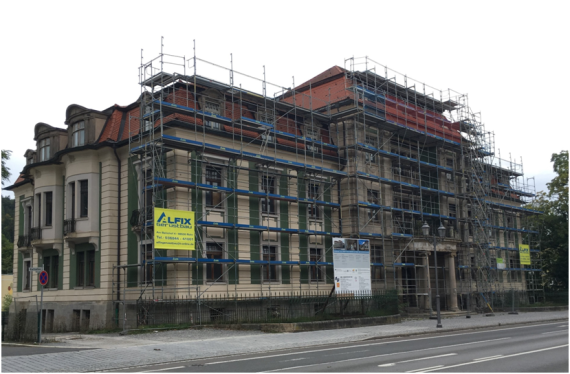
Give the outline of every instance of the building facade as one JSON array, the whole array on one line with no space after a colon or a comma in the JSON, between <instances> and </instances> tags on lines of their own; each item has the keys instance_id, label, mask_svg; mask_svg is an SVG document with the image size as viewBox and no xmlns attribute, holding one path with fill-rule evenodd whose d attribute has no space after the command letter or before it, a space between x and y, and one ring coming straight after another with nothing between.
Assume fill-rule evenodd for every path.
<instances>
[{"instance_id":1,"label":"building facade","mask_svg":"<svg viewBox=\"0 0 570 374\"><path fill-rule=\"evenodd\" d=\"M427 310L435 306L435 289L441 294L444 310L474 309L479 301L512 289L527 291L533 299L540 291L540 260L538 231L525 220L537 213L523 207L535 195L523 178L522 165L496 157L493 137L468 106L467 96L453 93L426 94L426 89L390 78L369 71L335 66L305 83L270 96L264 79L262 95L235 85L232 69L229 84L200 76L166 72L154 60L140 67L141 96L133 104L98 111L71 104L67 109L64 129L38 123L35 128L36 149L26 151L27 164L16 183L8 188L16 195L14 281L15 311L31 308L40 286L29 267L44 267L50 278L43 295L46 331L72 331L117 326L125 310L139 298L197 297L206 294L232 295L310 292L329 293L334 286L333 237L370 239L372 288L395 289L409 307ZM162 250L153 248L154 207L193 211L196 215L196 250ZM532 264L519 264L519 244L530 245ZM437 269L434 260L434 232L444 226L445 236L437 240ZM421 226L428 224L431 235L423 236Z\"/></svg>"}]
</instances>

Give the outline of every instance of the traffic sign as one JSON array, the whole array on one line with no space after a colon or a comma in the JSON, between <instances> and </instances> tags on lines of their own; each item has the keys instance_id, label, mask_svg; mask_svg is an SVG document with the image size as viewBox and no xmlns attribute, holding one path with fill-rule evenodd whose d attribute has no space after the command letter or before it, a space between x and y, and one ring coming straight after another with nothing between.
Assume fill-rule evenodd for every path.
<instances>
[{"instance_id":1,"label":"traffic sign","mask_svg":"<svg viewBox=\"0 0 570 374\"><path fill-rule=\"evenodd\" d=\"M48 273L45 271L43 271L39 273L39 281L42 286L45 286L48 282Z\"/></svg>"},{"instance_id":2,"label":"traffic sign","mask_svg":"<svg viewBox=\"0 0 570 374\"><path fill-rule=\"evenodd\" d=\"M29 271L40 272L44 270L43 266L41 267L31 267L30 266Z\"/></svg>"}]
</instances>

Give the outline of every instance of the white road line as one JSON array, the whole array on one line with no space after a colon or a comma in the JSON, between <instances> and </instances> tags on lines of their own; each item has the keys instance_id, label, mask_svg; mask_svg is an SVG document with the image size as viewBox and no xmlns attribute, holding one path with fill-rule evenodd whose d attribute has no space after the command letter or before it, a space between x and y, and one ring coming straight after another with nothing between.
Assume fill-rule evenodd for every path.
<instances>
[{"instance_id":1,"label":"white road line","mask_svg":"<svg viewBox=\"0 0 570 374\"><path fill-rule=\"evenodd\" d=\"M434 369L443 367L443 365L439 365L437 366L430 367L428 368L418 369L410 371L407 371L407 373L409 373L424 372L426 370Z\"/></svg>"},{"instance_id":2,"label":"white road line","mask_svg":"<svg viewBox=\"0 0 570 374\"><path fill-rule=\"evenodd\" d=\"M294 359L279 361L280 362L284 362L297 361L304 360L308 358L296 358Z\"/></svg>"},{"instance_id":3,"label":"white road line","mask_svg":"<svg viewBox=\"0 0 570 374\"><path fill-rule=\"evenodd\" d=\"M570 330L556 330L558 331L553 331L549 332L541 333L541 335L550 334L563 332L567 332Z\"/></svg>"},{"instance_id":4,"label":"white road line","mask_svg":"<svg viewBox=\"0 0 570 374\"><path fill-rule=\"evenodd\" d=\"M490 356L482 358L477 358L472 361L475 361L484 360L493 359L501 357L503 357L503 355L496 355L494 356Z\"/></svg>"},{"instance_id":5,"label":"white road line","mask_svg":"<svg viewBox=\"0 0 570 374\"><path fill-rule=\"evenodd\" d=\"M460 332L453 334L433 336L420 338L400 340L388 342L384 342L364 344L340 347L322 349L300 352L296 352L280 354L238 359L207 363L203 365L210 365L234 362L268 358L299 354L311 353L354 348L364 347L398 343L403 342L424 340L448 337L452 337L475 334L503 331L515 329L528 328L556 324L561 322L553 322L551 323L539 323L531 325L503 328L500 329L470 332L466 333ZM492 328L493 326L485 326ZM385 338L391 338L390 336Z\"/></svg>"},{"instance_id":6,"label":"white road line","mask_svg":"<svg viewBox=\"0 0 570 374\"><path fill-rule=\"evenodd\" d=\"M337 350L356 348L390 344L431 339L449 337L454 337L473 334L487 333L491 331L478 331L474 332L455 334L443 335L428 337L411 339L399 340L387 342L372 343L339 347L321 349L299 352L292 352L288 353L244 358L206 363L203 365L211 365L243 361L279 357L293 355L297 355L309 353L321 352ZM539 326L537 325L531 325L529 326L524 326L500 329L492 330L493 332L514 329L533 327ZM510 339L508 338L504 338L489 340L490 341L505 339ZM465 344L471 344L470 342Z\"/></svg>"},{"instance_id":7,"label":"white road line","mask_svg":"<svg viewBox=\"0 0 570 374\"><path fill-rule=\"evenodd\" d=\"M180 366L178 367L172 367L160 369L151 370L145 371L141 371L142 373L149 372L164 371L174 369L178 369L186 367L184 366Z\"/></svg>"},{"instance_id":8,"label":"white road line","mask_svg":"<svg viewBox=\"0 0 570 374\"><path fill-rule=\"evenodd\" d=\"M293 369L322 365L328 365L336 363L367 359L372 358L389 356L403 354L409 354L415 352L420 352L438 349L454 347L466 345L471 345L481 343L487 343L487 342L511 339L510 337L481 341L464 343L452 345L435 347L428 348L416 350L408 351L397 352L388 354L383 354L363 357L341 360L323 363L313 364L292 367L263 371L264 372L274 372Z\"/></svg>"},{"instance_id":9,"label":"white road line","mask_svg":"<svg viewBox=\"0 0 570 374\"><path fill-rule=\"evenodd\" d=\"M425 360L442 357L458 355L455 353L452 353L448 354L439 355L435 356L425 357L415 359L400 361L393 363L377 365L380 367L388 366L392 366L396 364L403 363L418 361Z\"/></svg>"},{"instance_id":10,"label":"white road line","mask_svg":"<svg viewBox=\"0 0 570 374\"><path fill-rule=\"evenodd\" d=\"M446 369L458 367L468 365L476 364L482 362L494 360L501 359L534 353L566 347L570 344L566 344L564 345L556 346L542 349L524 352L493 358L488 359L484 361L477 361L459 364L437 368L429 369L425 369L424 372L436 371L442 369Z\"/></svg>"}]
</instances>

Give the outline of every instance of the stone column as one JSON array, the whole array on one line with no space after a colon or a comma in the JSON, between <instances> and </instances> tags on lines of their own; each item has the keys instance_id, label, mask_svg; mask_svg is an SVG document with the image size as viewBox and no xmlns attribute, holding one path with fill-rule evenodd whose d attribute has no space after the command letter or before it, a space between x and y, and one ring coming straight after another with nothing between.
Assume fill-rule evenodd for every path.
<instances>
[{"instance_id":1,"label":"stone column","mask_svg":"<svg viewBox=\"0 0 570 374\"><path fill-rule=\"evenodd\" d=\"M448 272L447 276L448 280L447 284L449 285L449 309L452 311L458 311L457 298L456 272L455 266L455 262L456 252L452 252L447 255L448 268Z\"/></svg>"},{"instance_id":2,"label":"stone column","mask_svg":"<svg viewBox=\"0 0 570 374\"><path fill-rule=\"evenodd\" d=\"M418 272L417 275L419 288L418 292L425 294L420 297L418 306L422 309L426 310L430 310L429 294L430 290L429 267L429 262L426 254L422 253L420 258L421 260L421 267L417 268Z\"/></svg>"}]
</instances>

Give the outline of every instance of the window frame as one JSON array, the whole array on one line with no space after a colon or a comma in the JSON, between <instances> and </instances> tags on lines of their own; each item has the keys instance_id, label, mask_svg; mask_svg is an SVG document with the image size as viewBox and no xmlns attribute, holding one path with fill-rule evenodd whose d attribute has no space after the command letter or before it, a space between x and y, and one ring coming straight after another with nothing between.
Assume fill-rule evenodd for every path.
<instances>
[{"instance_id":1,"label":"window frame","mask_svg":"<svg viewBox=\"0 0 570 374\"><path fill-rule=\"evenodd\" d=\"M276 283L280 281L280 268L278 265L268 264L263 266L262 273L264 283ZM263 261L277 261L279 254L279 246L275 245L267 244L262 244L262 253L261 253ZM274 253L270 253L271 249L274 249ZM267 249L267 254L266 251L266 247Z\"/></svg>"},{"instance_id":2,"label":"window frame","mask_svg":"<svg viewBox=\"0 0 570 374\"><path fill-rule=\"evenodd\" d=\"M76 122L72 124L71 133L72 131L71 137L72 147L78 147L82 146L86 144L85 137L85 122L86 121L82 120Z\"/></svg>"},{"instance_id":3,"label":"window frame","mask_svg":"<svg viewBox=\"0 0 570 374\"><path fill-rule=\"evenodd\" d=\"M49 227L53 226L53 191L48 191L44 193L45 208L44 211L44 226Z\"/></svg>"},{"instance_id":4,"label":"window frame","mask_svg":"<svg viewBox=\"0 0 570 374\"><path fill-rule=\"evenodd\" d=\"M307 204L307 216L309 220L322 222L324 219L321 205L310 203L312 204ZM309 180L307 184L307 198L317 200L321 200L320 195L320 189L322 185L319 181L313 180ZM315 186L317 187L316 192L311 189Z\"/></svg>"},{"instance_id":5,"label":"window frame","mask_svg":"<svg viewBox=\"0 0 570 374\"><path fill-rule=\"evenodd\" d=\"M209 263L204 264L204 280L206 283L221 284L227 283L227 275L226 275L224 263L207 262ZM225 247L226 247L224 242L208 241L204 244L206 244L206 258L211 259L226 259L226 252ZM217 277L216 274L220 274ZM220 257L213 257L218 256Z\"/></svg>"},{"instance_id":6,"label":"window frame","mask_svg":"<svg viewBox=\"0 0 570 374\"><path fill-rule=\"evenodd\" d=\"M51 153L51 138L47 137L39 141L39 146L40 162L46 161L49 160Z\"/></svg>"},{"instance_id":7,"label":"window frame","mask_svg":"<svg viewBox=\"0 0 570 374\"><path fill-rule=\"evenodd\" d=\"M206 165L206 167L204 170L204 183L210 185L217 187L224 187L224 183L225 167L216 165ZM225 211L226 204L224 202L225 196L224 192L220 191L210 190L206 190L204 193L204 204L205 208L209 210L220 211ZM208 173L209 169L216 169L219 174L219 179L214 179L210 177ZM214 194L219 194L219 204L214 204ZM219 184L216 184L210 183L215 180Z\"/></svg>"},{"instance_id":8,"label":"window frame","mask_svg":"<svg viewBox=\"0 0 570 374\"><path fill-rule=\"evenodd\" d=\"M263 192L267 194L275 194L278 189L278 178L273 175L262 175L261 179L260 192ZM278 216L278 207L277 200L264 197L260 199L261 214L265 216ZM271 185L265 181L272 180L272 185ZM272 207L272 210L267 208Z\"/></svg>"},{"instance_id":9,"label":"window frame","mask_svg":"<svg viewBox=\"0 0 570 374\"><path fill-rule=\"evenodd\" d=\"M46 290L57 290L59 286L59 255L50 255L46 256L43 256L44 270L49 274Z\"/></svg>"},{"instance_id":10,"label":"window frame","mask_svg":"<svg viewBox=\"0 0 570 374\"><path fill-rule=\"evenodd\" d=\"M79 218L89 218L89 181L85 179L83 180L79 180Z\"/></svg>"},{"instance_id":11,"label":"window frame","mask_svg":"<svg viewBox=\"0 0 570 374\"><path fill-rule=\"evenodd\" d=\"M95 274L96 272L96 250L94 248L77 251L75 253L76 258L75 261L76 270L75 279L75 288L80 289L86 289L95 288L96 278Z\"/></svg>"},{"instance_id":12,"label":"window frame","mask_svg":"<svg viewBox=\"0 0 570 374\"><path fill-rule=\"evenodd\" d=\"M311 283L316 282L314 283L321 282L325 282L326 278L326 270L323 265L314 265L310 265L309 274L309 280ZM323 262L324 256L324 249L321 247L309 247L309 261ZM312 252L315 251L315 253Z\"/></svg>"}]
</instances>

